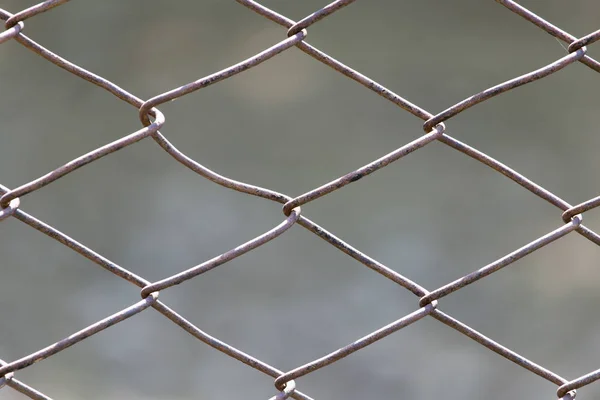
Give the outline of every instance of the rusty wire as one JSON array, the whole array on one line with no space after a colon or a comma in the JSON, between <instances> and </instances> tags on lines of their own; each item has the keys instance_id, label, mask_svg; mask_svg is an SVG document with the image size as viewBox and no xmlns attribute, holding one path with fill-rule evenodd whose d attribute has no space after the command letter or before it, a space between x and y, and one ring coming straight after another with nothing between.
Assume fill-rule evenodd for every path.
<instances>
[{"instance_id":1,"label":"rusty wire","mask_svg":"<svg viewBox=\"0 0 600 400\"><path fill-rule=\"evenodd\" d=\"M272 399L312 399L296 388L296 380L345 357L429 315L516 364L556 385L558 398L571 399L575 397L575 390L600 379L600 369L574 379L566 379L505 347L438 309L438 303L442 298L503 268L573 231L600 245L600 236L582 224L582 213L600 205L600 196L574 206L502 163L449 135L444 122L465 110L500 94L550 75L576 62L580 62L600 73L600 63L586 54L586 46L600 39L600 30L578 38L553 25L512 0L495 0L511 11L568 44L568 54L552 63L482 91L436 114L428 112L306 42L308 28L356 0L337 0L296 22L252 0L236 0L240 4L287 29L287 33L280 42L235 65L144 101L109 81L64 59L23 34L26 20L68 2L68 0L48 0L13 14L0 8L0 17L5 23L5 30L0 35L0 44L12 39L59 67L102 88L138 109L143 128L81 156L42 176L13 189L0 185L0 221L13 217L56 240L105 269L141 288L141 301L115 313L51 345L11 362L0 361L0 388L7 386L33 399L51 399L15 378L15 372L53 355L99 332L149 308L154 309L204 343L274 378L276 393ZM159 131L166 118L157 108L164 103L219 82L253 67L294 46L424 121L425 135L376 160L341 177L298 196L294 197L225 177L203 166L179 150ZM350 184L433 142L439 141L495 170L561 210L563 223L550 232L497 260L461 278L430 291L354 248L303 215L301 206ZM207 334L159 300L159 292L200 275L260 246L280 235L297 223L364 265L415 294L420 299L415 311L327 355L286 372L269 365ZM264 198L282 204L284 217L279 225L216 257L179 273L154 282L145 280L20 209L20 198L47 185L77 169L150 136L161 148L182 164L206 179L233 190Z\"/></svg>"}]
</instances>

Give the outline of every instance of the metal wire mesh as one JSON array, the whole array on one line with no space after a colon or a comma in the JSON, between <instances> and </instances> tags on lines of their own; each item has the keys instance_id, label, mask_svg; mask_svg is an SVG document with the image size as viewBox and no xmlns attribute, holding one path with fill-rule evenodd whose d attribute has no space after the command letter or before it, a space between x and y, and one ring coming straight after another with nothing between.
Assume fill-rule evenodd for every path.
<instances>
[{"instance_id":1,"label":"metal wire mesh","mask_svg":"<svg viewBox=\"0 0 600 400\"><path fill-rule=\"evenodd\" d=\"M153 308L200 341L275 379L276 394L272 399L311 399L296 387L295 380L333 363L425 317L430 316L525 369L557 385L557 398L570 399L575 397L575 390L600 379L600 369L570 380L533 362L487 337L437 308L440 299L503 268L574 231L600 246L600 235L583 225L581 214L600 205L600 196L576 205L572 205L499 161L449 135L444 122L475 105L500 94L548 76L576 62L580 62L600 73L600 63L586 54L586 46L600 39L600 30L579 38L573 36L548 22L512 0L495 0L500 4L568 45L568 54L548 65L480 92L436 114L428 112L306 42L307 28L355 1L351 0L335 1L298 21L294 21L252 0L237 0L240 4L287 29L287 35L282 41L247 59L218 72L153 97L144 101L107 80L74 64L42 46L23 34L26 20L68 2L68 0L48 0L14 14L0 8L0 18L5 21L5 31L0 34L0 44L13 40L59 67L107 91L138 109L143 128L81 156L34 180L12 189L0 185L0 221L12 217L47 235L116 275L141 288L140 301L45 348L11 362L0 361L0 388L7 386L33 399L50 399L45 395L15 378L15 372L54 355L91 336L149 308ZM165 119L158 106L229 78L251 68L292 47L297 47L305 53L423 120L424 135L378 159L341 177L296 197L227 178L203 166L173 146L160 131ZM439 141L493 169L562 211L563 224L554 230L474 272L433 290L428 290L346 243L302 214L302 206L371 174L435 141ZM196 277L259 247L287 231L293 224L298 224L369 268L413 293L420 299L415 311L351 343L320 358L288 371L282 371L202 331L159 299L159 292ZM92 162L146 138L151 138L169 155L204 178L227 188L283 204L284 218L281 223L264 233L220 255L194 267L155 282L147 281L20 209L21 198Z\"/></svg>"}]
</instances>

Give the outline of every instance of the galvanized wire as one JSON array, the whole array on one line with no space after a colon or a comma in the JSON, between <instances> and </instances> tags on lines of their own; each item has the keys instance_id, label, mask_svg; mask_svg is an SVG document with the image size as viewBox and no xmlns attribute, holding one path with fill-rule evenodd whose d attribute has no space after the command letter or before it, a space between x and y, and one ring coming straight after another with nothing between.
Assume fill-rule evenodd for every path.
<instances>
[{"instance_id":1,"label":"galvanized wire","mask_svg":"<svg viewBox=\"0 0 600 400\"><path fill-rule=\"evenodd\" d=\"M583 225L581 214L600 205L600 196L574 206L521 174L482 152L450 136L445 124L448 120L474 106L500 94L548 76L576 62L580 62L600 73L600 63L586 54L586 46L600 40L600 30L578 38L553 25L512 0L495 0L511 11L568 44L568 55L538 69L494 86L455 104L440 113L432 114L306 42L308 28L356 0L337 0L296 22L252 0L237 0L239 4L288 29L281 41L253 56L230 67L144 101L109 81L63 58L42 46L24 34L26 20L68 2L68 0L49 0L15 13L0 9L0 17L5 23L5 30L0 35L0 43L14 40L53 64L107 91L138 109L142 128L66 163L62 166L16 188L12 189L0 185L0 221L12 217L47 235L105 269L141 288L141 300L51 345L11 362L0 361L0 387L9 387L33 399L51 399L15 378L15 372L53 355L95 334L151 307L201 341L229 356L273 378L277 393L271 399L312 399L297 389L296 380L343 358L413 323L430 316L525 369L556 385L558 398L571 399L575 397L575 390L600 379L600 369L574 379L566 379L505 347L438 309L438 302L449 294L478 281L574 231L600 246L600 235ZM252 68L291 47L295 47L423 120L424 135L368 164L296 197L228 178L205 167L179 150L159 131L166 119L157 107ZM495 170L562 211L562 222L555 229L497 260L452 282L430 291L351 246L306 217L302 212L301 206L350 184L433 142L439 141ZM159 300L159 292L198 276L259 247L285 232L296 223L374 271L413 293L420 299L415 311L339 349L289 371L282 371L204 332ZM284 218L277 226L218 256L174 275L152 282L138 276L19 208L21 198L92 162L148 137L152 138L166 153L199 175L221 186L283 204Z\"/></svg>"}]
</instances>

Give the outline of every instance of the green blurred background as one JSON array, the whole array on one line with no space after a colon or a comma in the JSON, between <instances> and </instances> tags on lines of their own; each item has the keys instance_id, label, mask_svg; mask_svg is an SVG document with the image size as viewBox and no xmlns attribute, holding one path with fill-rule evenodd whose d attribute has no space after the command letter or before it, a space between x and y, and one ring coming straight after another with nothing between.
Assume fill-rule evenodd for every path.
<instances>
[{"instance_id":1,"label":"green blurred background","mask_svg":"<svg viewBox=\"0 0 600 400\"><path fill-rule=\"evenodd\" d=\"M225 176L296 196L360 167L422 135L422 121L294 48L251 70L160 107L167 120L161 132L190 157ZM479 268L562 225L560 211L489 168L437 142L364 179L303 207L303 213L357 248L431 290ZM343 346L417 309L418 299L297 225L271 243L201 276L161 293L161 299L203 330L280 369L289 370ZM281 205L217 186L183 167L148 138L74 172L23 199L20 207L117 263L149 280L158 280L198 264L255 237L282 221ZM554 38L491 0L378 1L359 1L309 28L308 42L434 114L479 91L551 63L566 53ZM27 21L24 33L67 59L102 76L145 99L237 63L284 39L286 30L233 1L76 0ZM599 248L574 232L503 270L441 300L440 308L495 340L570 380L600 367ZM20 379L56 399L265 399L275 394L272 379L203 344L151 309L15 374ZM447 122L448 133L503 162L575 205L599 194L598 74L581 64L574 64L555 74L480 104ZM317 399L458 399L555 398L556 387L429 317L347 358L297 381L299 389ZM13 188L34 179L80 155L141 128L136 110L103 90L56 67L11 40L0 47L0 184ZM0 223L0 358L10 361L23 357L140 300L138 289L14 218ZM520 3L577 37L598 29L599 4L591 0L524 0ZM326 4L324 0L266 0L261 3L297 21ZM3 0L0 7L14 13L35 3ZM585 215L585 225L600 231L600 215L593 210ZM578 398L600 397L600 383L581 389ZM0 399L24 398L6 386L0 392ZM592 44L589 55L600 55Z\"/></svg>"}]
</instances>

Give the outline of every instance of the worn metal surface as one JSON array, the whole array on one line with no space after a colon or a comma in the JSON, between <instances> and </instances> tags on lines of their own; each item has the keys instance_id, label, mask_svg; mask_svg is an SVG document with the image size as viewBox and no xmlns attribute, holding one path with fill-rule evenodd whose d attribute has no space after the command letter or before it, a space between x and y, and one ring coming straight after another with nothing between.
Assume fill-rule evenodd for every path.
<instances>
[{"instance_id":1,"label":"worn metal surface","mask_svg":"<svg viewBox=\"0 0 600 400\"><path fill-rule=\"evenodd\" d=\"M444 297L501 269L573 231L600 245L600 236L582 224L582 213L600 206L600 196L574 206L509 167L472 147L451 137L444 122L475 105L500 94L548 76L579 61L600 73L600 63L587 55L585 47L600 39L600 30L577 38L546 21L512 0L496 0L502 5L569 45L567 55L543 67L482 91L435 114L428 112L306 42L309 27L350 4L356 0L337 0L296 22L252 0L236 0L243 6L288 29L287 33L282 31L282 40L254 56L223 70L153 97L145 101L103 78L72 63L40 45L25 35L27 19L65 4L67 0L49 0L15 13L0 9L0 19L5 20L5 30L0 35L0 43L14 40L55 65L105 90L136 108L143 128L81 156L38 178L12 189L0 185L0 221L12 217L43 233L116 275L141 288L142 300L99 321L49 346L10 362L0 361L0 390L14 389L33 399L47 399L51 398L14 378L16 372L63 350L146 309L152 308L196 338L223 353L275 379L274 399L311 399L297 388L297 379L335 362L403 328L429 316L454 329L494 352L557 386L557 397L567 399L574 398L576 389L600 380L600 369L574 379L566 379L505 347L438 309L438 304ZM348 77L424 121L425 135L376 160L341 177L296 197L228 178L203 166L179 150L159 131L167 119L157 108L164 103L189 94L249 69L294 46L319 61ZM557 227L545 235L483 267L452 282L430 291L351 246L303 215L300 207L356 181L435 141L439 141L493 169L562 211L562 223L557 217ZM372 270L387 278L416 295L415 311L339 349L289 371L282 371L204 332L159 300L159 292L198 276L262 245L285 232L297 223ZM92 162L148 137L152 138L166 153L199 175L221 186L283 204L282 221L279 225L216 257L184 271L157 281L151 282L127 270L19 208L21 198Z\"/></svg>"}]
</instances>

